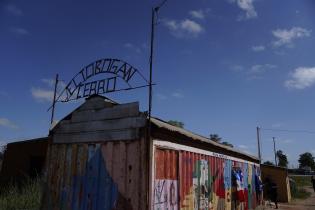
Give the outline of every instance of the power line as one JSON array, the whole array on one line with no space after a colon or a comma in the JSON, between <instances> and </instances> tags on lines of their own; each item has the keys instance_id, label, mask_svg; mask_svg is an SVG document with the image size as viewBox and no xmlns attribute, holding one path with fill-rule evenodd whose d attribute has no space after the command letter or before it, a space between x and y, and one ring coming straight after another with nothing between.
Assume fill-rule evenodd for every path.
<instances>
[{"instance_id":1,"label":"power line","mask_svg":"<svg viewBox=\"0 0 315 210\"><path fill-rule=\"evenodd\" d=\"M296 130L280 129L275 129L265 128L261 128L261 130L269 131L280 132L296 133L302 133L315 134L315 131L303 130Z\"/></svg>"}]
</instances>

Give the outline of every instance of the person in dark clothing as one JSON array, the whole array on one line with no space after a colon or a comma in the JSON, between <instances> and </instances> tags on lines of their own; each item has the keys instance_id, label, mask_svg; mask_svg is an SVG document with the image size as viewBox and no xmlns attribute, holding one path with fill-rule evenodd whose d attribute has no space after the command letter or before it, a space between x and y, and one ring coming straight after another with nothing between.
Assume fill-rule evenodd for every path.
<instances>
[{"instance_id":1,"label":"person in dark clothing","mask_svg":"<svg viewBox=\"0 0 315 210\"><path fill-rule=\"evenodd\" d=\"M272 200L275 204L277 210L278 208L278 195L277 191L278 187L276 183L272 182L271 183L271 191L270 189L271 195L271 202Z\"/></svg>"},{"instance_id":2,"label":"person in dark clothing","mask_svg":"<svg viewBox=\"0 0 315 210\"><path fill-rule=\"evenodd\" d=\"M271 200L271 201L275 203L275 208L278 209L278 197L277 188L278 188L276 184L277 183L275 183L268 178L266 178L265 182L266 192L267 190L267 195L266 197Z\"/></svg>"},{"instance_id":3,"label":"person in dark clothing","mask_svg":"<svg viewBox=\"0 0 315 210\"><path fill-rule=\"evenodd\" d=\"M314 191L315 193L315 176L314 174L311 178L312 183Z\"/></svg>"}]
</instances>

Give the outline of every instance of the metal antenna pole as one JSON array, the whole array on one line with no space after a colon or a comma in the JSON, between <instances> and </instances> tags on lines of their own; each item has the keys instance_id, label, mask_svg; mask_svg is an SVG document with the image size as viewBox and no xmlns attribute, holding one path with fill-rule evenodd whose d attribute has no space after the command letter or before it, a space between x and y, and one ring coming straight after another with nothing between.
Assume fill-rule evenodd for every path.
<instances>
[{"instance_id":1,"label":"metal antenna pole","mask_svg":"<svg viewBox=\"0 0 315 210\"><path fill-rule=\"evenodd\" d=\"M54 90L54 94L52 107L51 122L51 126L52 124L54 119L54 115L56 100L56 96L58 81L58 74L56 74L55 85Z\"/></svg>"},{"instance_id":2,"label":"metal antenna pole","mask_svg":"<svg viewBox=\"0 0 315 210\"><path fill-rule=\"evenodd\" d=\"M274 150L274 154L275 158L274 156L275 160L275 166L278 166L277 161L277 160L276 156L277 158L276 154L276 150L275 141L275 137L273 137Z\"/></svg>"},{"instance_id":3,"label":"metal antenna pole","mask_svg":"<svg viewBox=\"0 0 315 210\"><path fill-rule=\"evenodd\" d=\"M257 125L256 130L257 128L257 136L258 150L258 155L260 163L261 163L261 157L260 142L260 129Z\"/></svg>"}]
</instances>

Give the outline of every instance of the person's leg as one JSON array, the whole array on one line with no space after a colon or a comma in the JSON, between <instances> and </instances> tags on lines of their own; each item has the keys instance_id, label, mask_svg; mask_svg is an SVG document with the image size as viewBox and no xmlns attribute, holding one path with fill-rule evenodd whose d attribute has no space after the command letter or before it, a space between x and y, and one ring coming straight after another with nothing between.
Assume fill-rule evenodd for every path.
<instances>
[{"instance_id":1,"label":"person's leg","mask_svg":"<svg viewBox=\"0 0 315 210\"><path fill-rule=\"evenodd\" d=\"M275 207L277 210L278 208L278 200L277 202L278 199L277 192L274 197Z\"/></svg>"},{"instance_id":2,"label":"person's leg","mask_svg":"<svg viewBox=\"0 0 315 210\"><path fill-rule=\"evenodd\" d=\"M276 209L278 209L278 203L276 198L275 203Z\"/></svg>"}]
</instances>

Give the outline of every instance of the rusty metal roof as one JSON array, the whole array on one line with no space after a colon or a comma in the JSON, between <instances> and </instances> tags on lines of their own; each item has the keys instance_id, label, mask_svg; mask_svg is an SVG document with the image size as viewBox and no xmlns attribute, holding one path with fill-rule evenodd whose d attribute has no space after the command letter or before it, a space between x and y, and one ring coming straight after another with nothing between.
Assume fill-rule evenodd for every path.
<instances>
[{"instance_id":1,"label":"rusty metal roof","mask_svg":"<svg viewBox=\"0 0 315 210\"><path fill-rule=\"evenodd\" d=\"M169 131L178 133L194 140L204 142L223 149L229 151L241 154L242 155L244 155L252 159L259 161L259 158L255 156L249 154L228 146L221 144L211 140L210 139L203 136L199 135L187 130L170 124L160 119L155 117L151 117L151 123L152 123L159 128L163 128Z\"/></svg>"}]
</instances>

